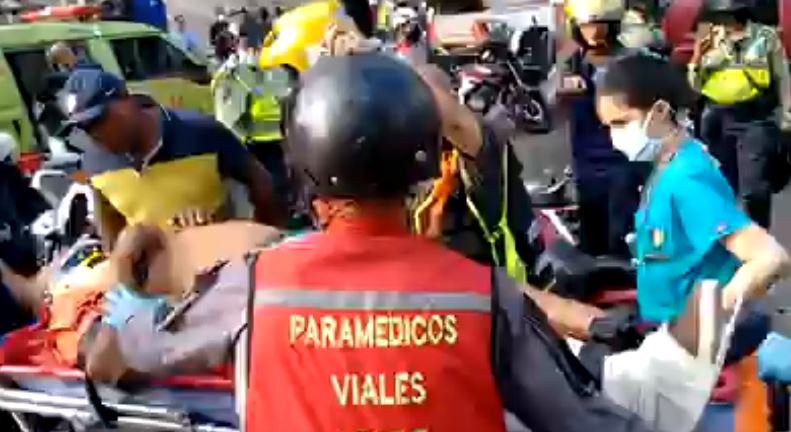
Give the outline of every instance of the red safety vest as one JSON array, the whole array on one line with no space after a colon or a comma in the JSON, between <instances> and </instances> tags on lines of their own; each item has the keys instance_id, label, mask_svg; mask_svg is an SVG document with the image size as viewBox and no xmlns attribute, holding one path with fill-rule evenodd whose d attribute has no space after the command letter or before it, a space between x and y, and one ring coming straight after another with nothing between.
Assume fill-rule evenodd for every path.
<instances>
[{"instance_id":1,"label":"red safety vest","mask_svg":"<svg viewBox=\"0 0 791 432\"><path fill-rule=\"evenodd\" d=\"M425 239L406 235L387 237L335 232L316 234L260 252L255 267L256 303L252 334L250 380L247 404L247 431L331 432L415 432L504 431L503 408L496 388L490 361L491 333L491 270Z\"/></svg>"}]
</instances>

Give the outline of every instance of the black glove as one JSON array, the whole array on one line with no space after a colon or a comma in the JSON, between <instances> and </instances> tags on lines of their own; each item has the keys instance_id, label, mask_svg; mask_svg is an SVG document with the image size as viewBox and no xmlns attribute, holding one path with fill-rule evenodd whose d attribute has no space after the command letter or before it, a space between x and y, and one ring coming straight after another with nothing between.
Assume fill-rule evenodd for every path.
<instances>
[{"instance_id":1,"label":"black glove","mask_svg":"<svg viewBox=\"0 0 791 432\"><path fill-rule=\"evenodd\" d=\"M607 315L603 317L594 319L588 329L592 343L593 342L607 345L615 352L636 348L642 341L644 335L638 328L638 322L635 306L621 306L607 310Z\"/></svg>"}]
</instances>

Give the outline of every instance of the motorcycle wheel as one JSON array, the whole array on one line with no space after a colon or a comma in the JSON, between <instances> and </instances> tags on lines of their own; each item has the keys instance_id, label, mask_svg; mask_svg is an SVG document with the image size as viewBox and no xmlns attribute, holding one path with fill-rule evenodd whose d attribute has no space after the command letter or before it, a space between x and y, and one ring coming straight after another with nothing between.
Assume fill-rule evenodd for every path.
<instances>
[{"instance_id":1,"label":"motorcycle wheel","mask_svg":"<svg viewBox=\"0 0 791 432\"><path fill-rule=\"evenodd\" d=\"M510 105L518 126L525 132L533 134L544 134L548 133L552 130L551 117L546 103L543 97L539 91L531 91L527 92L520 92L515 95Z\"/></svg>"}]
</instances>

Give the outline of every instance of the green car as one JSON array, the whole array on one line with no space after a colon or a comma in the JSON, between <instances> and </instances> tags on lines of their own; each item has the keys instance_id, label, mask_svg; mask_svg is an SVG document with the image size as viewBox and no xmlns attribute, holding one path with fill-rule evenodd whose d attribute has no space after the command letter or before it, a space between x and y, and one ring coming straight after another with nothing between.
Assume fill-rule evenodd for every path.
<instances>
[{"instance_id":1,"label":"green car","mask_svg":"<svg viewBox=\"0 0 791 432\"><path fill-rule=\"evenodd\" d=\"M131 91L148 94L165 106L189 109L213 115L213 102L209 84L211 80L205 61L184 50L159 29L139 23L100 21L83 23L75 22L48 22L0 25L0 96L0 132L9 133L16 141L23 160L26 154L36 156L49 151L49 134L53 131L38 122L40 106L39 97L45 90L46 80L54 71L47 58L48 49L56 42L68 42L80 57L126 79Z\"/></svg>"}]
</instances>

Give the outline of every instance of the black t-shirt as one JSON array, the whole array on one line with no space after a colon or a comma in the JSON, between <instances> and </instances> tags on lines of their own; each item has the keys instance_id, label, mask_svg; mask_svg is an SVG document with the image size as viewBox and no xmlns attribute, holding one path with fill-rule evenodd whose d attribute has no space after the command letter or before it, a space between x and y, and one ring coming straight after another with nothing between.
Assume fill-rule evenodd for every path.
<instances>
[{"instance_id":1,"label":"black t-shirt","mask_svg":"<svg viewBox=\"0 0 791 432\"><path fill-rule=\"evenodd\" d=\"M38 269L36 242L26 227L34 221L42 213L51 207L38 191L30 186L28 181L14 165L5 162L0 164L0 208L4 209L0 213L0 259L17 272L27 276L34 274Z\"/></svg>"},{"instance_id":2,"label":"black t-shirt","mask_svg":"<svg viewBox=\"0 0 791 432\"><path fill-rule=\"evenodd\" d=\"M229 25L227 21L216 21L210 26L209 33L209 39L210 43L215 44L216 39L220 34L228 29Z\"/></svg>"}]
</instances>

